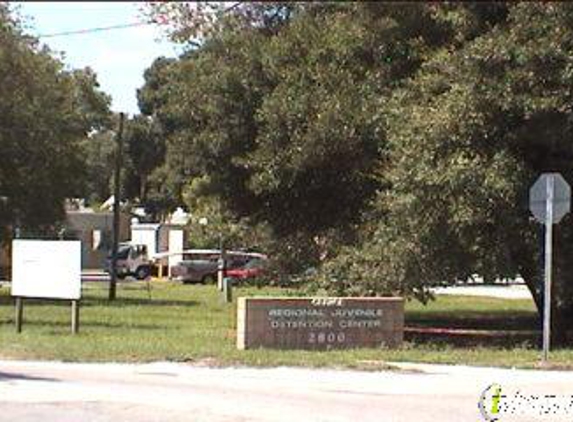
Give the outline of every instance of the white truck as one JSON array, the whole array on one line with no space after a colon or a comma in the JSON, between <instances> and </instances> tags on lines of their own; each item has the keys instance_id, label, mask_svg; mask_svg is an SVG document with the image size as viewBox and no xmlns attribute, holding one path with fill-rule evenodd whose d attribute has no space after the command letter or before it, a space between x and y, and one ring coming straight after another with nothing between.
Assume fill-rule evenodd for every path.
<instances>
[{"instance_id":1,"label":"white truck","mask_svg":"<svg viewBox=\"0 0 573 422\"><path fill-rule=\"evenodd\" d=\"M128 276L132 276L139 280L143 280L147 278L151 275L153 264L148 255L147 245L128 243L119 243L117 258L117 277L122 279ZM111 266L112 258L111 253L107 258L106 272L111 273Z\"/></svg>"}]
</instances>

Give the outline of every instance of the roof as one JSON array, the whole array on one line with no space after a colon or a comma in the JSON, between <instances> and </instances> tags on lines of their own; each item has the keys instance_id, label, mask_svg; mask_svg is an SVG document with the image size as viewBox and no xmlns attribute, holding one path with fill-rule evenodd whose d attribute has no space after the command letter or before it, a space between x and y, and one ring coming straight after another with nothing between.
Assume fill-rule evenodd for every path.
<instances>
[{"instance_id":1,"label":"roof","mask_svg":"<svg viewBox=\"0 0 573 422\"><path fill-rule=\"evenodd\" d=\"M185 249L180 251L174 252L164 252L158 253L153 255L153 258L158 259L166 257L185 254L210 255L214 254L219 255L222 251L219 249ZM244 256L253 258L268 259L267 255L260 253L253 252L235 251L225 251L225 255L236 256Z\"/></svg>"}]
</instances>

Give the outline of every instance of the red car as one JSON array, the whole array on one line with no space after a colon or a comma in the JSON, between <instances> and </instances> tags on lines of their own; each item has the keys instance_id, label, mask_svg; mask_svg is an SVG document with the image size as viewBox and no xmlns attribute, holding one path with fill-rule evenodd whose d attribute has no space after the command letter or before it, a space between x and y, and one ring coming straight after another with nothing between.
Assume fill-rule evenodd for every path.
<instances>
[{"instance_id":1,"label":"red car","mask_svg":"<svg viewBox=\"0 0 573 422\"><path fill-rule=\"evenodd\" d=\"M226 270L225 275L230 278L241 279L241 280L258 277L264 273L265 260L261 259L253 259L241 267Z\"/></svg>"}]
</instances>

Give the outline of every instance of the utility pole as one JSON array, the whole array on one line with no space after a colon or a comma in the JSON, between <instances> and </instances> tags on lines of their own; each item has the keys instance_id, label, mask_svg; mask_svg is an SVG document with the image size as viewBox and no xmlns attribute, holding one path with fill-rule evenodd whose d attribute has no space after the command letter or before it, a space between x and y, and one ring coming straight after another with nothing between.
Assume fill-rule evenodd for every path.
<instances>
[{"instance_id":1,"label":"utility pole","mask_svg":"<svg viewBox=\"0 0 573 422\"><path fill-rule=\"evenodd\" d=\"M114 185L113 220L113 236L112 255L110 277L109 296L109 300L114 300L116 297L117 271L117 257L119 241L120 219L120 211L121 173L123 149L123 138L122 140L124 121L124 113L119 113L119 126L116 139L117 143L116 147L116 151L114 175Z\"/></svg>"}]
</instances>

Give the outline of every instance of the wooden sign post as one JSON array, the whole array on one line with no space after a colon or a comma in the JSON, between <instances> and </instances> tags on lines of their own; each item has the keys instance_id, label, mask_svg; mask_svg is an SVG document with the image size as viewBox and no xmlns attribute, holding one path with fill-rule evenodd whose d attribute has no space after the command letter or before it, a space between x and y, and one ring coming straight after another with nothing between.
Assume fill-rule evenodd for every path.
<instances>
[{"instance_id":1,"label":"wooden sign post","mask_svg":"<svg viewBox=\"0 0 573 422\"><path fill-rule=\"evenodd\" d=\"M22 332L23 320L24 303L25 297L15 297L15 319L16 331L20 333ZM79 300L71 300L71 332L76 335L79 331L79 306L80 308Z\"/></svg>"},{"instance_id":2,"label":"wooden sign post","mask_svg":"<svg viewBox=\"0 0 573 422\"><path fill-rule=\"evenodd\" d=\"M19 297L16 297L15 301L16 305L16 315L15 319L16 327L17 332L19 333L22 331L23 311L23 298Z\"/></svg>"}]
</instances>

